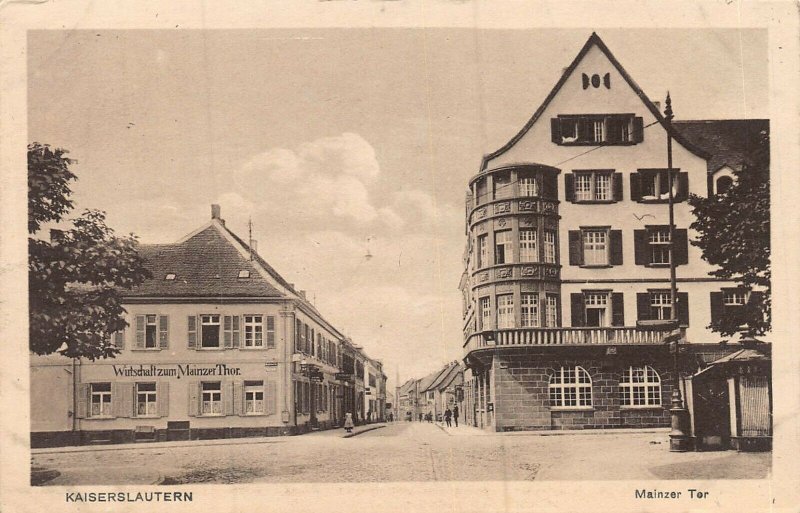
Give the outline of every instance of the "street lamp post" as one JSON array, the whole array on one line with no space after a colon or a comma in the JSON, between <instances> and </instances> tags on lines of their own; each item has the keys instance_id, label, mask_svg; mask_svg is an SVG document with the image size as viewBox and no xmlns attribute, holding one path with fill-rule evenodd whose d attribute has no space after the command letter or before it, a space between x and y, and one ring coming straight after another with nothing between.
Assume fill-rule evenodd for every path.
<instances>
[{"instance_id":1,"label":"street lamp post","mask_svg":"<svg viewBox=\"0 0 800 513\"><path fill-rule=\"evenodd\" d=\"M667 147L668 167L667 172L669 224L669 255L671 311L671 322L678 329L679 323L677 312L677 300L676 267L674 255L674 233L675 229L674 212L672 145L671 125L673 116L670 96L667 92L664 115L667 126ZM686 452L689 447L689 421L688 410L685 408L680 388L680 381L678 364L679 344L682 333L675 341L673 356L673 375L674 383L671 401L671 419L670 452Z\"/></svg>"}]
</instances>

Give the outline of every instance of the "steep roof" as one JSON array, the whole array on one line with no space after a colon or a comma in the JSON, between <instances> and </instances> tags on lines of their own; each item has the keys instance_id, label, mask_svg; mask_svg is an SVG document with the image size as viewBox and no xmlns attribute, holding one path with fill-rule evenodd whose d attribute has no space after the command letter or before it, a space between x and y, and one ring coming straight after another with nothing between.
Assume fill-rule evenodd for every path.
<instances>
[{"instance_id":1,"label":"steep roof","mask_svg":"<svg viewBox=\"0 0 800 513\"><path fill-rule=\"evenodd\" d=\"M447 366L434 372L424 377L419 380L419 391L422 392L428 391L433 383L434 383L441 373L446 372Z\"/></svg>"},{"instance_id":2,"label":"steep roof","mask_svg":"<svg viewBox=\"0 0 800 513\"><path fill-rule=\"evenodd\" d=\"M125 297L283 297L282 293L261 276L253 262L244 257L241 253L221 232L216 223L212 223L179 243L167 244L141 244L138 249L144 260L144 265L152 274L152 278L130 291L124 292ZM250 278L239 278L240 271L249 271ZM167 274L175 274L175 278L171 280L164 279Z\"/></svg>"},{"instance_id":3,"label":"steep roof","mask_svg":"<svg viewBox=\"0 0 800 513\"><path fill-rule=\"evenodd\" d=\"M461 370L460 365L456 362L452 362L443 369L434 381L434 382L429 385L427 390L447 388Z\"/></svg>"},{"instance_id":4,"label":"steep roof","mask_svg":"<svg viewBox=\"0 0 800 513\"><path fill-rule=\"evenodd\" d=\"M727 120L686 120L673 122L675 129L694 144L711 155L708 164L709 172L714 172L727 165L734 169L741 169L742 165L750 161L753 154L757 148L761 137L769 134L769 119L729 119Z\"/></svg>"},{"instance_id":5,"label":"steep roof","mask_svg":"<svg viewBox=\"0 0 800 513\"><path fill-rule=\"evenodd\" d=\"M673 139L688 150L700 157L706 158L710 156L706 151L695 145L667 123L663 116L658 109L626 71L597 34L593 32L573 61L564 71L560 79L531 118L524 126L511 140L498 150L483 157L481 166L481 170L486 170L489 161L503 154L516 144L530 129L542 115L548 106L572 74L577 66L592 47L596 46L604 54L665 130L672 135Z\"/></svg>"}]
</instances>

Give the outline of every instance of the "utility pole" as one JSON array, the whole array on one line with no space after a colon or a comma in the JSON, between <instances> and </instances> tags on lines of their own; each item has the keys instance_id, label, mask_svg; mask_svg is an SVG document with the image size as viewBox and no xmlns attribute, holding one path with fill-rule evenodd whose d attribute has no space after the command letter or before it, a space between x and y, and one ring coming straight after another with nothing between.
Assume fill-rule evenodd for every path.
<instances>
[{"instance_id":1,"label":"utility pole","mask_svg":"<svg viewBox=\"0 0 800 513\"><path fill-rule=\"evenodd\" d=\"M671 311L671 330L680 330L677 312L677 294L675 252L674 237L675 233L674 212L674 178L672 156L672 120L674 116L671 105L671 99L668 91L666 99L664 115L667 127L667 157L668 163L667 172L668 194L669 228L669 256ZM670 452L684 452L688 450L689 438L687 434L688 430L688 411L684 406L683 400L680 388L680 380L678 364L678 359L680 340L683 336L681 331L676 335L671 332L669 338L678 337L674 339L673 364L673 377L674 383L671 402Z\"/></svg>"}]
</instances>

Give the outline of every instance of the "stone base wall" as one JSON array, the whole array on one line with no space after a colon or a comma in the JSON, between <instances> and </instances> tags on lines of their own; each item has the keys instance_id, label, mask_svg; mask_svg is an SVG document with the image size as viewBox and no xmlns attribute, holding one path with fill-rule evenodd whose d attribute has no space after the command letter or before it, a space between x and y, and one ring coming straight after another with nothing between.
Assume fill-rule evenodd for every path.
<instances>
[{"instance_id":1,"label":"stone base wall","mask_svg":"<svg viewBox=\"0 0 800 513\"><path fill-rule=\"evenodd\" d=\"M670 399L672 391L672 375L669 354L664 350L638 351L632 354L605 355L605 348L588 348L561 352L556 351L510 355L496 354L492 363L495 425L495 431L600 429L619 428L661 428L670 426ZM563 409L551 408L549 397L549 379L561 367L580 366L588 372L592 381L592 406L579 409ZM621 406L619 383L623 373L631 365L636 367L648 365L654 368L661 378L661 406L644 408Z\"/></svg>"}]
</instances>

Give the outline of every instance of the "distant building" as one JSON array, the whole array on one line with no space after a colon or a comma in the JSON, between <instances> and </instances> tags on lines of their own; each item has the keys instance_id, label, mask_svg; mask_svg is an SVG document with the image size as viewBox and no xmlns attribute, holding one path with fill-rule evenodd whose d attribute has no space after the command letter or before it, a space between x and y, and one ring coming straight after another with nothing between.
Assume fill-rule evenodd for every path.
<instances>
[{"instance_id":1,"label":"distant building","mask_svg":"<svg viewBox=\"0 0 800 513\"><path fill-rule=\"evenodd\" d=\"M466 244L462 277L466 414L470 424L494 431L670 426L670 395L676 383L669 347L662 342L672 329L663 324L675 314L687 347L680 357L685 373L735 350L737 345L719 346L720 337L707 328L722 315L761 293L709 275L713 269L690 242L696 235L690 227L693 217L687 199L691 192L705 197L725 190L748 157L753 141L768 131L767 120L685 121L668 125L659 110L632 79L596 34L592 35L531 119L506 145L483 158L478 173L470 179L466 203ZM677 270L677 302L671 300L669 274L670 245ZM672 136L674 181L667 183L666 137ZM670 240L667 202L671 188L675 202L675 238Z\"/></svg>"},{"instance_id":2,"label":"distant building","mask_svg":"<svg viewBox=\"0 0 800 513\"><path fill-rule=\"evenodd\" d=\"M111 335L120 352L117 358L93 361L31 355L31 446L94 443L297 434L316 428L339 427L348 411L363 421L364 405L364 364L372 361L307 300L304 293L286 281L245 242L226 227L218 206L213 205L211 221L176 243L141 245L139 250L153 276L136 289L125 292L123 303L130 328Z\"/></svg>"}]
</instances>

